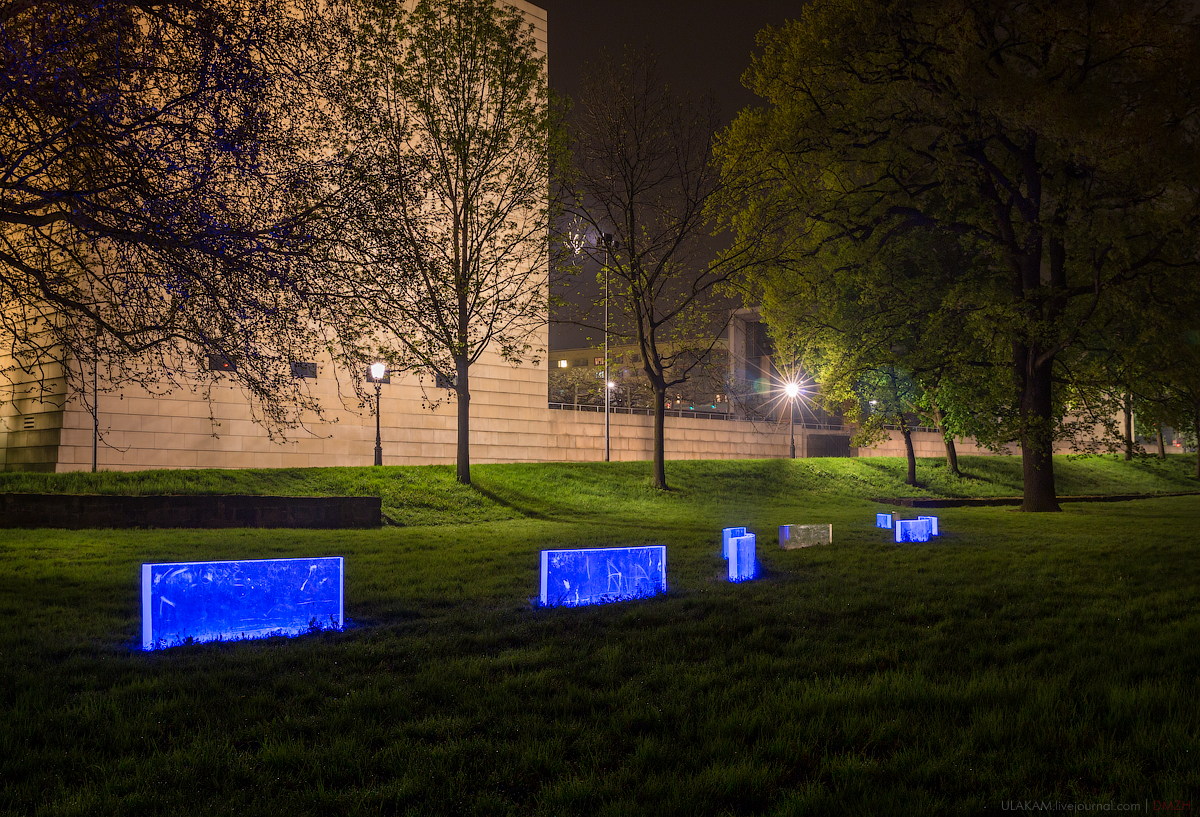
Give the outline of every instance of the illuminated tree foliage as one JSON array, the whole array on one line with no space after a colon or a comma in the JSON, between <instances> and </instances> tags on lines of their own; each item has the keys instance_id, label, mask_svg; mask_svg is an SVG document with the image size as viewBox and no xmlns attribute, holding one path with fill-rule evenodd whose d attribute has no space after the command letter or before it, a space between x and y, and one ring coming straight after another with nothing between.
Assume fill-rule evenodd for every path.
<instances>
[{"instance_id":1,"label":"illuminated tree foliage","mask_svg":"<svg viewBox=\"0 0 1200 817\"><path fill-rule=\"evenodd\" d=\"M489 348L511 362L538 356L533 333L546 321L550 155L555 142L547 96L546 60L539 55L533 29L518 9L486 0L420 0L410 12L399 2L366 3L358 10L359 28L347 81L340 90L338 111L345 125L346 196L339 201L347 223L339 255L348 266L345 291L352 296L359 325L378 341L378 351L394 369L433 375L454 392L458 420L457 475L460 482L470 483L470 369Z\"/></svg>"},{"instance_id":2,"label":"illuminated tree foliage","mask_svg":"<svg viewBox=\"0 0 1200 817\"><path fill-rule=\"evenodd\" d=\"M756 174L760 185L732 217L744 235L768 229L802 261L770 272L815 283L836 269L853 283L858 263L842 265L839 256L868 256L920 227L955 236L987 269L972 291L951 287L939 305L911 316L914 322L939 321L943 315L969 309L971 329L1005 358L993 378L1002 398L977 413L994 421L994 435L1018 440L1023 454L1025 511L1057 510L1051 453L1071 407L1072 365L1108 305L1148 279L1163 280L1194 271L1200 167L1197 162L1197 32L1188 3L1067 0L1055 3L967 0L832 0L808 6L799 20L759 35L762 52L745 78L767 106L742 113L721 147L727 173ZM940 343L928 333L922 343Z\"/></svg>"},{"instance_id":3,"label":"illuminated tree foliage","mask_svg":"<svg viewBox=\"0 0 1200 817\"><path fill-rule=\"evenodd\" d=\"M316 408L290 374L290 361L311 359L327 344L316 324L324 303L311 297L313 271L308 245L320 142L311 117L316 76L331 63L321 49L330 39L326 21L303 3L231 0L208 4L166 0L4 2L0 10L0 324L9 381L41 377L62 360L73 382L97 364L112 389L131 381L159 394L180 386L202 389L230 377L250 396L254 414L273 433L295 425L300 407ZM210 357L228 362L225 372L209 371Z\"/></svg>"}]
</instances>

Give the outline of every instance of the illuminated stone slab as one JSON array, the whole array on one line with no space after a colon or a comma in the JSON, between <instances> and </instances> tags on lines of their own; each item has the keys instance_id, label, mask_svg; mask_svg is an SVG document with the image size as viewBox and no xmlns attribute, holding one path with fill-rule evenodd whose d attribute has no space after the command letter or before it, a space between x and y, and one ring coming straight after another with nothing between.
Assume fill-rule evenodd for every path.
<instances>
[{"instance_id":1,"label":"illuminated stone slab","mask_svg":"<svg viewBox=\"0 0 1200 817\"><path fill-rule=\"evenodd\" d=\"M931 527L931 536L939 536L938 518L934 516L919 516L918 519L929 520Z\"/></svg>"},{"instance_id":2,"label":"illuminated stone slab","mask_svg":"<svg viewBox=\"0 0 1200 817\"><path fill-rule=\"evenodd\" d=\"M637 546L639 547L559 550L541 550L541 570L540 603L545 606L578 606L647 597L666 591L666 546Z\"/></svg>"},{"instance_id":3,"label":"illuminated stone slab","mask_svg":"<svg viewBox=\"0 0 1200 817\"><path fill-rule=\"evenodd\" d=\"M145 651L187 643L247 639L279 635L295 635L317 629L341 629L344 625L344 574L342 557L142 564L142 646Z\"/></svg>"},{"instance_id":4,"label":"illuminated stone slab","mask_svg":"<svg viewBox=\"0 0 1200 817\"><path fill-rule=\"evenodd\" d=\"M932 531L932 525L928 518L920 518L916 519L895 519L895 542L899 543L906 542L926 542L930 540Z\"/></svg>"},{"instance_id":5,"label":"illuminated stone slab","mask_svg":"<svg viewBox=\"0 0 1200 817\"><path fill-rule=\"evenodd\" d=\"M812 546L832 543L832 524L810 524L808 525L784 525L779 527L779 542L781 549L797 549Z\"/></svg>"},{"instance_id":6,"label":"illuminated stone slab","mask_svg":"<svg viewBox=\"0 0 1200 817\"><path fill-rule=\"evenodd\" d=\"M723 550L722 548L723 558L728 559L730 555L729 545L732 538L745 536L747 533L745 527L731 527L722 530Z\"/></svg>"},{"instance_id":7,"label":"illuminated stone slab","mask_svg":"<svg viewBox=\"0 0 1200 817\"><path fill-rule=\"evenodd\" d=\"M742 581L753 579L756 574L756 538L754 534L747 534L743 536L731 538L729 542L728 577L730 581Z\"/></svg>"},{"instance_id":8,"label":"illuminated stone slab","mask_svg":"<svg viewBox=\"0 0 1200 817\"><path fill-rule=\"evenodd\" d=\"M893 515L890 513L876 513L876 527L880 528L889 529L893 529Z\"/></svg>"}]
</instances>

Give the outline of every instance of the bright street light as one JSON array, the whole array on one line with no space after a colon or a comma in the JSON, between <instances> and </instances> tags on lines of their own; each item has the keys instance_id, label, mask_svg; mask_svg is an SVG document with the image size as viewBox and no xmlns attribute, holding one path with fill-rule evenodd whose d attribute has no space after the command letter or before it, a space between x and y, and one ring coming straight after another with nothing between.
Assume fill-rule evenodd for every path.
<instances>
[{"instance_id":1,"label":"bright street light","mask_svg":"<svg viewBox=\"0 0 1200 817\"><path fill-rule=\"evenodd\" d=\"M798 396L800 389L799 385L794 382L788 382L785 386L785 392L788 397L792 399Z\"/></svg>"},{"instance_id":2,"label":"bright street light","mask_svg":"<svg viewBox=\"0 0 1200 817\"><path fill-rule=\"evenodd\" d=\"M382 455L380 413L380 397L381 383L386 374L386 365L381 362L375 362L369 367L370 375L375 384L376 412L377 427L374 463L377 467L382 465Z\"/></svg>"}]
</instances>

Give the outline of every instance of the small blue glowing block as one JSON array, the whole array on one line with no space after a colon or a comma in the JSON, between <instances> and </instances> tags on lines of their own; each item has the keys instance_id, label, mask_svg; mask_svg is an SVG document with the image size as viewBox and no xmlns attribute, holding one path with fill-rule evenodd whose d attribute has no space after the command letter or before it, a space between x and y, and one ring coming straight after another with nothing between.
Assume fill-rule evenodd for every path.
<instances>
[{"instance_id":1,"label":"small blue glowing block","mask_svg":"<svg viewBox=\"0 0 1200 817\"><path fill-rule=\"evenodd\" d=\"M876 513L876 528L892 529L893 525L893 515L890 513Z\"/></svg>"},{"instance_id":2,"label":"small blue glowing block","mask_svg":"<svg viewBox=\"0 0 1200 817\"><path fill-rule=\"evenodd\" d=\"M187 643L258 638L280 635L295 635L319 629L341 629L344 625L344 574L342 557L149 564L142 564L142 646L145 651Z\"/></svg>"},{"instance_id":3,"label":"small blue glowing block","mask_svg":"<svg viewBox=\"0 0 1200 817\"><path fill-rule=\"evenodd\" d=\"M919 518L917 519L896 519L895 524L895 539L896 543L909 542L926 542L930 540L932 532L932 526L928 518Z\"/></svg>"},{"instance_id":4,"label":"small blue glowing block","mask_svg":"<svg viewBox=\"0 0 1200 817\"><path fill-rule=\"evenodd\" d=\"M635 547L562 550L541 550L541 570L540 603L545 606L579 606L648 597L666 591L666 546L639 546Z\"/></svg>"},{"instance_id":5,"label":"small blue glowing block","mask_svg":"<svg viewBox=\"0 0 1200 817\"><path fill-rule=\"evenodd\" d=\"M931 536L939 536L938 518L934 516L919 516L918 519L925 520L929 520L931 527Z\"/></svg>"},{"instance_id":6,"label":"small blue glowing block","mask_svg":"<svg viewBox=\"0 0 1200 817\"><path fill-rule=\"evenodd\" d=\"M730 542L733 538L745 536L747 532L745 527L731 527L722 530L723 550L722 548L723 558L730 559Z\"/></svg>"},{"instance_id":7,"label":"small blue glowing block","mask_svg":"<svg viewBox=\"0 0 1200 817\"><path fill-rule=\"evenodd\" d=\"M756 538L754 534L748 534L731 538L729 543L728 576L730 581L739 582L755 578L756 572Z\"/></svg>"}]
</instances>

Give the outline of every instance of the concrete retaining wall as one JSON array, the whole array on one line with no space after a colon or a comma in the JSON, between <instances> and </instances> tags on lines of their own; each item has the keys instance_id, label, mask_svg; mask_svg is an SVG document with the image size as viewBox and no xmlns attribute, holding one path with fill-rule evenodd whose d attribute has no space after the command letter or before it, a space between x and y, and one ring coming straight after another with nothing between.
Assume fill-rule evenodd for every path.
<instances>
[{"instance_id":1,"label":"concrete retaining wall","mask_svg":"<svg viewBox=\"0 0 1200 817\"><path fill-rule=\"evenodd\" d=\"M381 497L285 497L229 495L159 496L56 495L0 493L0 528L238 528L310 528L327 529L380 527L381 522Z\"/></svg>"}]
</instances>

